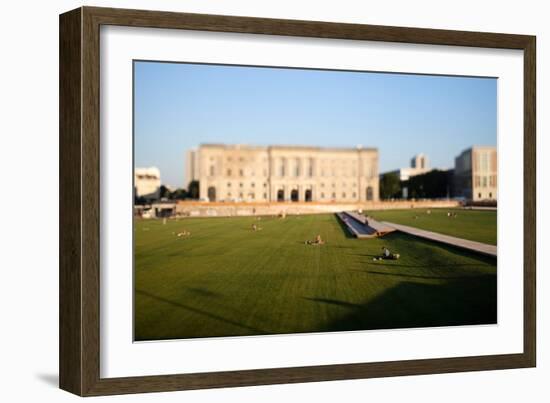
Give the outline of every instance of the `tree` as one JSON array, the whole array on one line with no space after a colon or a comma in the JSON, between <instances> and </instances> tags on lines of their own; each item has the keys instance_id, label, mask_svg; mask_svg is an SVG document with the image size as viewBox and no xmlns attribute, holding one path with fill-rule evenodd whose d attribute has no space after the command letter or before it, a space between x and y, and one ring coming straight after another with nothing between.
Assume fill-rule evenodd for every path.
<instances>
[{"instance_id":1,"label":"tree","mask_svg":"<svg viewBox=\"0 0 550 403\"><path fill-rule=\"evenodd\" d=\"M188 187L187 196L193 199L198 199L199 197L199 181L198 181L195 180L190 182Z\"/></svg>"},{"instance_id":2,"label":"tree","mask_svg":"<svg viewBox=\"0 0 550 403\"><path fill-rule=\"evenodd\" d=\"M171 194L170 190L164 185L161 185L159 191L159 198L170 198L170 194Z\"/></svg>"},{"instance_id":3,"label":"tree","mask_svg":"<svg viewBox=\"0 0 550 403\"><path fill-rule=\"evenodd\" d=\"M387 173L382 175L380 181L379 185L380 189L380 198L382 199L401 198L401 185L399 175L396 173Z\"/></svg>"},{"instance_id":4,"label":"tree","mask_svg":"<svg viewBox=\"0 0 550 403\"><path fill-rule=\"evenodd\" d=\"M409 180L403 183L409 190L409 198L442 198L449 197L452 189L453 171L433 170L424 174L414 176L409 178Z\"/></svg>"},{"instance_id":5,"label":"tree","mask_svg":"<svg viewBox=\"0 0 550 403\"><path fill-rule=\"evenodd\" d=\"M146 205L147 203L147 201L143 196L137 197L137 195L134 199L134 204L137 205Z\"/></svg>"},{"instance_id":6,"label":"tree","mask_svg":"<svg viewBox=\"0 0 550 403\"><path fill-rule=\"evenodd\" d=\"M179 188L175 190L170 194L170 198L174 200L182 200L186 198L188 196L188 192L184 189L183 188Z\"/></svg>"}]
</instances>

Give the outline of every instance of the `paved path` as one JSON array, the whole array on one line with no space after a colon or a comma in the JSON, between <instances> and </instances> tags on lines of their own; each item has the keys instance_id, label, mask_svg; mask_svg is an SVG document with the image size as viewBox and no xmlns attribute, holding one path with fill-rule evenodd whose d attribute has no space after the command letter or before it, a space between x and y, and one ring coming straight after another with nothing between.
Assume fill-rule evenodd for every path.
<instances>
[{"instance_id":1,"label":"paved path","mask_svg":"<svg viewBox=\"0 0 550 403\"><path fill-rule=\"evenodd\" d=\"M497 246L455 237L438 233L389 222L383 222L384 225L390 226L399 231L412 235L433 241L438 242L473 251L497 258Z\"/></svg>"}]
</instances>

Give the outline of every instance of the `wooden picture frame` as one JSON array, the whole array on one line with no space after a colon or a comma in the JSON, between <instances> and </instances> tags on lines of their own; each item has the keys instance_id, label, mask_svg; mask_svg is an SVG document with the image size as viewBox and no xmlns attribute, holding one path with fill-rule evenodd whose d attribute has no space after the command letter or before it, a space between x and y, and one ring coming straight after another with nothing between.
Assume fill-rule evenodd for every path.
<instances>
[{"instance_id":1,"label":"wooden picture frame","mask_svg":"<svg viewBox=\"0 0 550 403\"><path fill-rule=\"evenodd\" d=\"M534 36L320 22L101 8L83 7L60 15L60 307L60 388L81 396L101 395L319 381L533 367L536 363L536 315L535 300L536 234L536 118L536 41ZM518 49L524 51L524 246L524 302L523 353L498 355L283 368L116 378L100 378L99 253L100 238L99 213L100 194L99 99L99 38L101 25L111 25L326 38L508 49Z\"/></svg>"}]
</instances>

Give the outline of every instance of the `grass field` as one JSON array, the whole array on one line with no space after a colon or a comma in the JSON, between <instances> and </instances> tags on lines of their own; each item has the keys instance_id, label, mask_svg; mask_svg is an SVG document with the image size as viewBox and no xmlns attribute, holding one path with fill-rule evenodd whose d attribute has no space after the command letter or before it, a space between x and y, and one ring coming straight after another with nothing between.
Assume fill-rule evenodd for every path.
<instances>
[{"instance_id":1,"label":"grass field","mask_svg":"<svg viewBox=\"0 0 550 403\"><path fill-rule=\"evenodd\" d=\"M144 220L135 222L135 339L139 340L357 330L496 323L496 260L397 233L379 239L359 240L349 237L332 214L308 216L290 216L285 219L267 218L257 221L252 217L220 218L189 218L176 221ZM382 244L402 255L399 261L372 261L373 256L379 254ZM303 240L312 239L319 233L327 243L320 246L305 245ZM184 240L173 233L189 230L192 235ZM250 227L256 221L262 230L254 233Z\"/></svg>"},{"instance_id":2,"label":"grass field","mask_svg":"<svg viewBox=\"0 0 550 403\"><path fill-rule=\"evenodd\" d=\"M369 215L378 220L387 221L410 226L470 240L496 245L497 243L497 212L488 210L441 209L430 209L430 214L427 214L427 209L409 209L407 210L389 210L368 212ZM448 217L446 212L453 212L458 215L455 217Z\"/></svg>"}]
</instances>

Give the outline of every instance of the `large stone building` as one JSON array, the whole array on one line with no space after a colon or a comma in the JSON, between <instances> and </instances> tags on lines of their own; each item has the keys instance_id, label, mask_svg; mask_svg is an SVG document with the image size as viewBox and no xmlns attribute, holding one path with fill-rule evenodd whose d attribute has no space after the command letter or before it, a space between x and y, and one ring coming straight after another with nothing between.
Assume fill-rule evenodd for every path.
<instances>
[{"instance_id":1,"label":"large stone building","mask_svg":"<svg viewBox=\"0 0 550 403\"><path fill-rule=\"evenodd\" d=\"M161 182L159 169L155 167L143 168L138 168L136 167L134 171L134 197L141 198L148 200L155 200L159 198Z\"/></svg>"},{"instance_id":2,"label":"large stone building","mask_svg":"<svg viewBox=\"0 0 550 403\"><path fill-rule=\"evenodd\" d=\"M329 148L298 146L274 146L262 147L238 145L205 144L188 154L188 158L196 158L198 162L198 173L201 199L212 201L279 202L287 201L318 202L350 202L377 201L379 197L378 158L378 150L373 148Z\"/></svg>"},{"instance_id":3,"label":"large stone building","mask_svg":"<svg viewBox=\"0 0 550 403\"><path fill-rule=\"evenodd\" d=\"M474 146L464 151L455 158L455 163L454 178L455 176L454 191L455 195L473 201L493 201L497 200L497 172L498 168L497 163L497 154L496 147L488 146Z\"/></svg>"}]
</instances>

